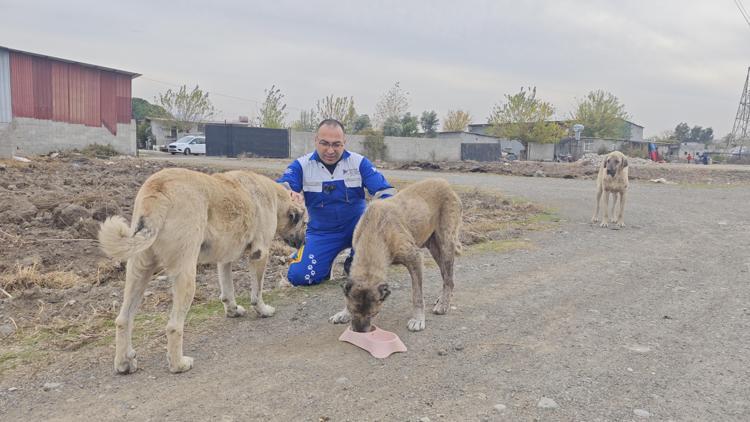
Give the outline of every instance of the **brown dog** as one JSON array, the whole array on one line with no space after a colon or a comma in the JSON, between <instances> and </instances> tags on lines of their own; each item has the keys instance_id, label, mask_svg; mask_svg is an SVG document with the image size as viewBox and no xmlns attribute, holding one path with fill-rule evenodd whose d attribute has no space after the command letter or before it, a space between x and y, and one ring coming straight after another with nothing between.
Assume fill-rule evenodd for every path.
<instances>
[{"instance_id":1,"label":"brown dog","mask_svg":"<svg viewBox=\"0 0 750 422\"><path fill-rule=\"evenodd\" d=\"M622 153L618 151L613 151L607 155L602 165L599 170L597 178L597 195L595 211L591 221L595 223L599 221L599 213L602 195L604 194L603 218L600 225L602 227L608 227L608 222L615 223L620 227L624 227L624 209L627 189L629 185L628 176L628 161L626 156ZM610 222L609 213L609 197L611 193L613 197L612 210L612 219ZM619 213L615 219L615 210L618 200L619 195Z\"/></svg>"},{"instance_id":2,"label":"brown dog","mask_svg":"<svg viewBox=\"0 0 750 422\"><path fill-rule=\"evenodd\" d=\"M217 263L221 296L227 318L242 316L247 312L236 303L230 265L248 251L256 277L251 286L251 302L260 316L272 316L275 310L262 301L262 281L272 241L277 234L296 248L303 242L305 231L305 207L292 201L287 190L269 178L247 171L234 171L211 175L184 169L163 169L148 178L139 191L135 200L132 222L129 227L121 216L113 217L103 223L99 235L100 245L107 255L127 262L124 296L120 312L116 320L116 350L114 364L117 373L127 374L138 370L131 339L134 317L148 282L158 268L163 268L173 285L173 301L171 315L166 329L169 368L174 374L192 369L193 359L182 354L184 322L195 293L196 267L198 263Z\"/></svg>"},{"instance_id":3,"label":"brown dog","mask_svg":"<svg viewBox=\"0 0 750 422\"><path fill-rule=\"evenodd\" d=\"M454 257L462 248L458 238L462 215L462 207L459 197L444 179L428 179L410 185L391 198L372 201L355 229L353 240L354 257L351 269L351 277L343 287L347 306L328 320L333 323L345 323L351 321L352 330L359 332L369 332L373 318L377 315L390 292L386 279L387 268L391 263L403 264L408 270L412 280L412 298L414 314L407 326L410 331L422 331L425 327L425 317L422 284L423 265L421 247L427 247L440 269L443 281L443 290L433 309L434 314L445 314L449 309L454 285L453 278Z\"/></svg>"}]
</instances>

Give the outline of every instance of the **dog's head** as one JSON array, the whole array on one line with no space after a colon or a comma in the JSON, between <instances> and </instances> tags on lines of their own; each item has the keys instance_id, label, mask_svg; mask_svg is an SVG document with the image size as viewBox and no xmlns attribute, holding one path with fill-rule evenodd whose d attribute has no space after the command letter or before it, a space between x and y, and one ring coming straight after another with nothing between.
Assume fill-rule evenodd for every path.
<instances>
[{"instance_id":1,"label":"dog's head","mask_svg":"<svg viewBox=\"0 0 750 422\"><path fill-rule=\"evenodd\" d=\"M356 332L367 332L371 331L372 320L380 311L385 300L390 294L389 286L385 282L372 285L368 285L365 283L356 283L350 279L344 284L343 288L346 299L346 305L348 310L351 315L351 329Z\"/></svg>"},{"instance_id":2,"label":"dog's head","mask_svg":"<svg viewBox=\"0 0 750 422\"><path fill-rule=\"evenodd\" d=\"M290 200L283 202L283 205L279 207L278 213L277 234L286 242L291 246L298 249L304 243L307 221L307 215L305 206Z\"/></svg>"},{"instance_id":3,"label":"dog's head","mask_svg":"<svg viewBox=\"0 0 750 422\"><path fill-rule=\"evenodd\" d=\"M618 151L613 151L607 155L603 163L603 168L605 168L608 175L614 177L617 173L623 169L628 166L627 156Z\"/></svg>"}]
</instances>

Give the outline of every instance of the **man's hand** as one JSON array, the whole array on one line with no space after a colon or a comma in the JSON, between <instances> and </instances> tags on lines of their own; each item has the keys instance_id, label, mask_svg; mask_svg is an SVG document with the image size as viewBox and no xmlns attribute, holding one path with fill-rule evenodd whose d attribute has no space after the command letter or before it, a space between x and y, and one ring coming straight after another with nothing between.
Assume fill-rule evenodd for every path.
<instances>
[{"instance_id":1,"label":"man's hand","mask_svg":"<svg viewBox=\"0 0 750 422\"><path fill-rule=\"evenodd\" d=\"M304 196L301 194L297 192L291 191L289 191L292 201L300 204L304 204Z\"/></svg>"}]
</instances>

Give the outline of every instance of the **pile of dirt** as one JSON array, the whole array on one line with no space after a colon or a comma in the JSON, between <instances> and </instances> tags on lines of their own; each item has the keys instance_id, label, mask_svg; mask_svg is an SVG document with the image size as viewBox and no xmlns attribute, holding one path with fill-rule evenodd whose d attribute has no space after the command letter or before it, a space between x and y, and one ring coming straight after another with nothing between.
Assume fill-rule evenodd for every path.
<instances>
[{"instance_id":1,"label":"pile of dirt","mask_svg":"<svg viewBox=\"0 0 750 422\"><path fill-rule=\"evenodd\" d=\"M604 157L597 154L588 154L580 160L572 163L526 161L482 162L468 161L444 162L438 163L415 161L405 163L385 162L379 164L379 168L390 169L401 169L443 172L485 173L531 177L549 177L573 179L594 179ZM750 168L726 167L721 165L703 166L686 166L681 164L659 163L635 157L629 157L629 175L632 180L647 180L662 178L669 181L686 184L745 184L750 183Z\"/></svg>"},{"instance_id":2,"label":"pile of dirt","mask_svg":"<svg viewBox=\"0 0 750 422\"><path fill-rule=\"evenodd\" d=\"M60 154L53 157L39 157L28 163L0 161L0 240L4 245L0 250L0 328L0 341L9 346L6 353L0 353L0 371L19 362L25 348L59 351L73 351L112 335L114 318L119 309L124 281L124 266L104 256L96 241L99 224L112 214L130 218L135 194L150 175L163 168L178 166L173 162L155 162L127 157L91 158L81 154ZM465 210L461 238L465 245L519 237L525 229L534 229L528 222L541 209L531 204L513 201L477 190L459 191ZM171 303L171 287L165 277L157 274L147 288L141 314L158 313L163 316ZM218 279L215 267L206 265L199 267L194 305L208 304L220 310ZM265 279L264 290L276 288L286 277L287 259L294 249L277 240L273 245ZM252 276L246 256L234 265L233 276L239 296L248 296ZM192 169L211 174L222 169L194 166ZM338 262L334 265L335 276L340 276L343 266ZM281 173L258 171L273 178Z\"/></svg>"},{"instance_id":3,"label":"pile of dirt","mask_svg":"<svg viewBox=\"0 0 750 422\"><path fill-rule=\"evenodd\" d=\"M606 155L601 155L594 153L586 153L576 162L582 165L589 165L595 168L599 168L602 165ZM628 161L629 165L636 166L647 166L656 165L659 164L651 160L645 159L638 157L628 157Z\"/></svg>"}]
</instances>

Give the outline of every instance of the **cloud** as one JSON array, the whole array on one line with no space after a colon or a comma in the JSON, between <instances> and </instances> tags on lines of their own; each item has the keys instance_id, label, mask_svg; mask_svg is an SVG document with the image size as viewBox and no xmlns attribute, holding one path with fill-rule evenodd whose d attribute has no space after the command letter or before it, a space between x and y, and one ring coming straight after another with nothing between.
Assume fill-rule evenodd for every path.
<instances>
[{"instance_id":1,"label":"cloud","mask_svg":"<svg viewBox=\"0 0 750 422\"><path fill-rule=\"evenodd\" d=\"M536 85L540 97L556 105L559 117L567 116L579 99L592 89L608 89L622 100L635 121L645 126L647 134L658 133L681 122L713 127L720 136L730 130L748 65L750 29L732 2L666 1L488 1L375 1L371 2L323 1L222 1L209 4L200 1L115 3L105 6L96 1L33 2L6 0L0 8L3 45L142 73L144 77L134 81L134 94L149 99L170 86L155 82L198 84L212 92L217 106L229 118L255 111L265 89L276 83L286 96L291 120L325 95L353 96L360 112L372 113L380 96L397 80L410 94L412 114L433 108L441 117L449 109L462 108L471 112L477 122L484 121L493 105L522 86Z\"/></svg>"}]
</instances>

